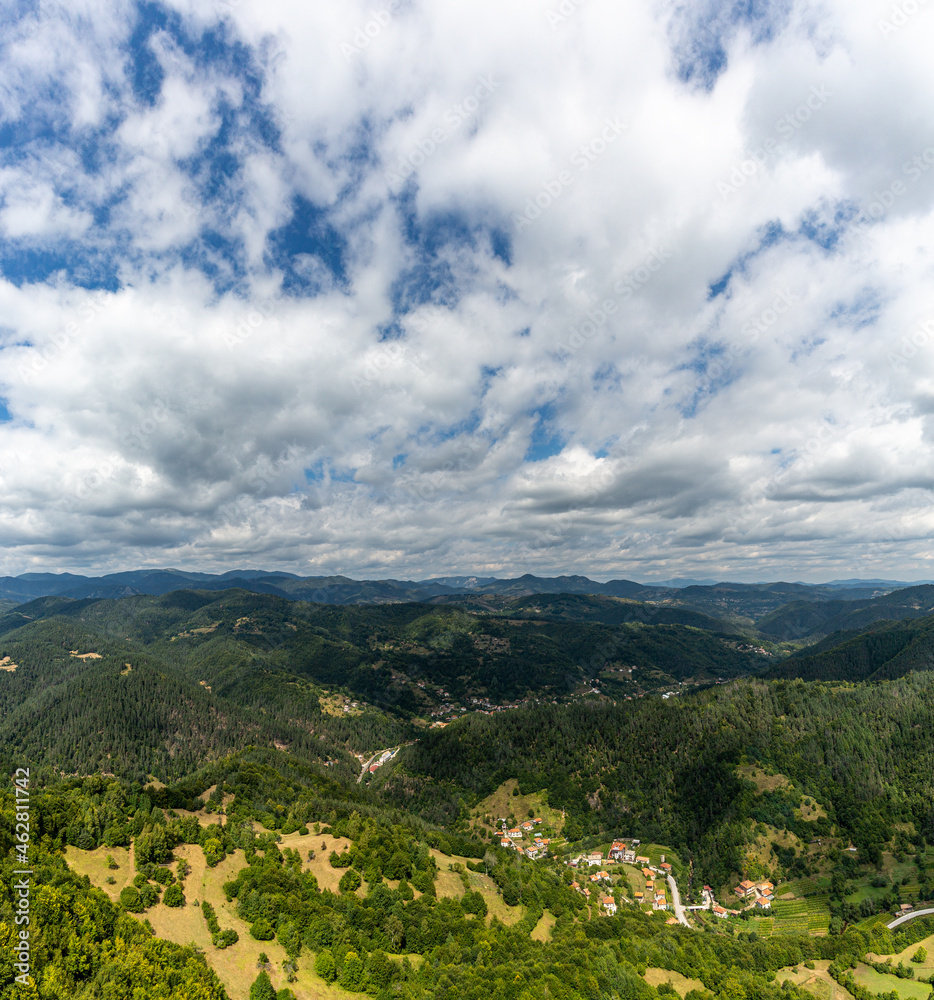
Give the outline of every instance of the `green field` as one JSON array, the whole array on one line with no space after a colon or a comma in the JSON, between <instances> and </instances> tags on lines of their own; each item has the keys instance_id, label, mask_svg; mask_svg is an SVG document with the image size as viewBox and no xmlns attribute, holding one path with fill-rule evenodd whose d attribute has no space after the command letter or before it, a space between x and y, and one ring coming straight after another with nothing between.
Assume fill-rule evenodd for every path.
<instances>
[{"instance_id":1,"label":"green field","mask_svg":"<svg viewBox=\"0 0 934 1000\"><path fill-rule=\"evenodd\" d=\"M876 993L884 993L893 991L906 1000L926 1000L931 992L931 986L911 980L901 979L895 976L879 973L867 965L860 963L853 974L857 983Z\"/></svg>"}]
</instances>

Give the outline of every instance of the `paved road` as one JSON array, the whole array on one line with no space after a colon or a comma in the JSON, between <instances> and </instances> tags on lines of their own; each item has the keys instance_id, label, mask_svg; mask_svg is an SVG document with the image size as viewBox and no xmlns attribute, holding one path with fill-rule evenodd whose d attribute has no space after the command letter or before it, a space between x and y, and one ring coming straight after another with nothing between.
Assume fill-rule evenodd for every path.
<instances>
[{"instance_id":1,"label":"paved road","mask_svg":"<svg viewBox=\"0 0 934 1000\"><path fill-rule=\"evenodd\" d=\"M667 879L671 892L674 912L676 917L683 926L691 927L686 916L684 907L681 905L680 896L676 882L672 875L668 875Z\"/></svg>"},{"instance_id":2,"label":"paved road","mask_svg":"<svg viewBox=\"0 0 934 1000\"><path fill-rule=\"evenodd\" d=\"M886 925L888 929L893 929L905 922L917 917L934 915L934 908L928 908L920 910L914 911L898 917Z\"/></svg>"}]
</instances>

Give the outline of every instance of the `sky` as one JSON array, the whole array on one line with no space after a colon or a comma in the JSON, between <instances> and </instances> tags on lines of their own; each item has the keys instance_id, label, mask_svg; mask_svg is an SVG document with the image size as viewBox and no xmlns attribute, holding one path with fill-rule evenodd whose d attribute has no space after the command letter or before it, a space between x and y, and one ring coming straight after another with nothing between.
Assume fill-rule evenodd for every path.
<instances>
[{"instance_id":1,"label":"sky","mask_svg":"<svg viewBox=\"0 0 934 1000\"><path fill-rule=\"evenodd\" d=\"M164 3L11 0L0 15L0 572L105 572L158 565L214 572L244 566L363 578L582 573L597 579L934 579L934 69L934 4L924 0L477 0L471 1L172 0Z\"/></svg>"}]
</instances>

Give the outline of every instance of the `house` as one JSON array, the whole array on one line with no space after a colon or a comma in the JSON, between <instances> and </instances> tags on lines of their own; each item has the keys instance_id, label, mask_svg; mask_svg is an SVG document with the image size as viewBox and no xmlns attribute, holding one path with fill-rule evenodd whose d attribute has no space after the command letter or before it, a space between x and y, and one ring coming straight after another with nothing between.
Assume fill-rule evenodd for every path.
<instances>
[{"instance_id":1,"label":"house","mask_svg":"<svg viewBox=\"0 0 934 1000\"><path fill-rule=\"evenodd\" d=\"M733 890L738 896L744 898L755 894L756 887L750 880L745 880Z\"/></svg>"},{"instance_id":2,"label":"house","mask_svg":"<svg viewBox=\"0 0 934 1000\"><path fill-rule=\"evenodd\" d=\"M506 837L513 839L520 838L522 837L522 833L521 829L517 828L513 828L506 831Z\"/></svg>"},{"instance_id":3,"label":"house","mask_svg":"<svg viewBox=\"0 0 934 1000\"><path fill-rule=\"evenodd\" d=\"M608 853L609 858L618 862L625 860L625 856L628 850L628 845L622 841L614 841L611 846Z\"/></svg>"},{"instance_id":4,"label":"house","mask_svg":"<svg viewBox=\"0 0 934 1000\"><path fill-rule=\"evenodd\" d=\"M600 866L603 862L603 854L600 852L593 852L587 855L587 863L592 866Z\"/></svg>"},{"instance_id":5,"label":"house","mask_svg":"<svg viewBox=\"0 0 934 1000\"><path fill-rule=\"evenodd\" d=\"M603 906L609 915L614 915L617 911L617 906L612 896L608 896L603 898Z\"/></svg>"},{"instance_id":6,"label":"house","mask_svg":"<svg viewBox=\"0 0 934 1000\"><path fill-rule=\"evenodd\" d=\"M637 903L642 903L644 900L644 894L637 890L634 894Z\"/></svg>"},{"instance_id":7,"label":"house","mask_svg":"<svg viewBox=\"0 0 934 1000\"><path fill-rule=\"evenodd\" d=\"M727 917L728 913L726 909L716 904L712 908L713 912L715 916L722 919Z\"/></svg>"},{"instance_id":8,"label":"house","mask_svg":"<svg viewBox=\"0 0 934 1000\"><path fill-rule=\"evenodd\" d=\"M543 819L539 817L532 819L533 824L540 825L543 823Z\"/></svg>"},{"instance_id":9,"label":"house","mask_svg":"<svg viewBox=\"0 0 934 1000\"><path fill-rule=\"evenodd\" d=\"M643 867L642 872L643 877L647 879L653 879L653 872L649 868Z\"/></svg>"},{"instance_id":10,"label":"house","mask_svg":"<svg viewBox=\"0 0 934 1000\"><path fill-rule=\"evenodd\" d=\"M636 856L635 861L639 864L647 867L650 863L650 859L648 857L640 856Z\"/></svg>"},{"instance_id":11,"label":"house","mask_svg":"<svg viewBox=\"0 0 934 1000\"><path fill-rule=\"evenodd\" d=\"M526 821L521 824L522 830L526 831L530 831L534 829L534 824L530 821Z\"/></svg>"},{"instance_id":12,"label":"house","mask_svg":"<svg viewBox=\"0 0 934 1000\"><path fill-rule=\"evenodd\" d=\"M645 888L647 892L654 892L655 886L654 880L646 880Z\"/></svg>"},{"instance_id":13,"label":"house","mask_svg":"<svg viewBox=\"0 0 934 1000\"><path fill-rule=\"evenodd\" d=\"M664 893L657 893L654 902L654 907L656 910L663 909L667 909L668 905L666 897Z\"/></svg>"},{"instance_id":14,"label":"house","mask_svg":"<svg viewBox=\"0 0 934 1000\"><path fill-rule=\"evenodd\" d=\"M570 889L575 890L580 890L580 884L576 881L572 881L569 886Z\"/></svg>"},{"instance_id":15,"label":"house","mask_svg":"<svg viewBox=\"0 0 934 1000\"><path fill-rule=\"evenodd\" d=\"M672 871L672 867L670 863L662 862L659 867L669 875Z\"/></svg>"},{"instance_id":16,"label":"house","mask_svg":"<svg viewBox=\"0 0 934 1000\"><path fill-rule=\"evenodd\" d=\"M769 909L771 906L771 901L763 897L759 897L756 901L756 905L757 909Z\"/></svg>"},{"instance_id":17,"label":"house","mask_svg":"<svg viewBox=\"0 0 934 1000\"><path fill-rule=\"evenodd\" d=\"M501 841L501 847L507 848L512 847L512 841L504 837Z\"/></svg>"}]
</instances>

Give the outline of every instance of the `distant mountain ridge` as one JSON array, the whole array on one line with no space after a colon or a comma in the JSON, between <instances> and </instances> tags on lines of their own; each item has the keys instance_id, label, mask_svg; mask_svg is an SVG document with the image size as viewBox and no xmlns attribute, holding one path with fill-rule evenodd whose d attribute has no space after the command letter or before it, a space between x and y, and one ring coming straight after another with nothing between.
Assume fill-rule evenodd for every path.
<instances>
[{"instance_id":1,"label":"distant mountain ridge","mask_svg":"<svg viewBox=\"0 0 934 1000\"><path fill-rule=\"evenodd\" d=\"M681 587L616 580L600 583L579 574L546 578L528 574L512 579L475 576L453 576L414 581L390 579L376 580L356 580L343 576L302 577L289 572L240 569L214 574L168 569L127 571L95 577L75 574L28 573L13 577L0 577L0 599L23 603L40 597L60 596L78 599L116 598L141 594L156 596L180 589L225 590L234 587L295 600L334 604L371 604L422 601L459 594L494 594L517 597L551 593L586 594L644 601L673 601L687 605L701 604L707 613L711 602L735 613L749 616L751 608L762 615L792 601L869 600L899 587L913 586L889 581L840 581L819 585L792 583L699 583L686 580L668 581Z\"/></svg>"}]
</instances>

